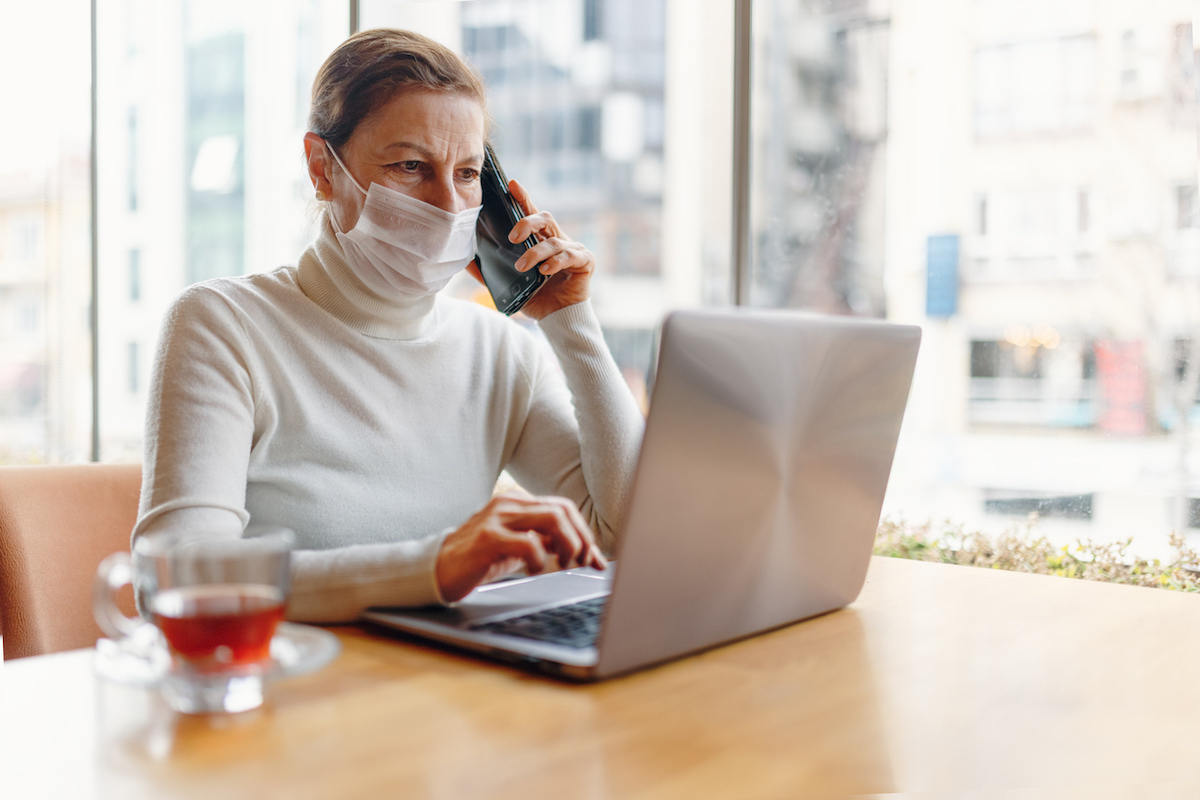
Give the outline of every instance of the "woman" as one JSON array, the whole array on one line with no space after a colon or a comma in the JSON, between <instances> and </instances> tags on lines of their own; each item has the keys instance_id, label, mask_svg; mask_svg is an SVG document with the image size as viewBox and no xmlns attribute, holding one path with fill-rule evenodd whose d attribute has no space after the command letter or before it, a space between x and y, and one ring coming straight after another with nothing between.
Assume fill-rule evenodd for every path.
<instances>
[{"instance_id":1,"label":"woman","mask_svg":"<svg viewBox=\"0 0 1200 800\"><path fill-rule=\"evenodd\" d=\"M486 126L485 89L476 75L453 52L417 34L386 29L362 32L343 43L323 65L315 81L305 152L316 199L323 204L318 235L294 268L198 284L187 289L168 313L160 339L148 412L143 488L135 537L171 529L240 536L248 523L288 526L296 533L289 618L325 622L355 619L366 606L452 603L481 583L523 566L531 572L582 564L603 568L623 511L642 430L642 418L605 346L587 297L595 256L565 236L549 213L538 211L516 181L509 187L528 215L512 229L514 242L535 234L542 240L517 266L552 276L523 311L538 321L561 364L561 373L530 334L494 311L436 294L472 258ZM491 496L498 474L505 468L534 495Z\"/></svg>"}]
</instances>

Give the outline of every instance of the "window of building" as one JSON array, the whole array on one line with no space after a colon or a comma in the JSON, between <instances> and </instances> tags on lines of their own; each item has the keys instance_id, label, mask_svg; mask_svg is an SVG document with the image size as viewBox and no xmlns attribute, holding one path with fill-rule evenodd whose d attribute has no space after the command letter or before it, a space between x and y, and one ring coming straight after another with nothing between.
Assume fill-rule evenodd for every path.
<instances>
[{"instance_id":1,"label":"window of building","mask_svg":"<svg viewBox=\"0 0 1200 800\"><path fill-rule=\"evenodd\" d=\"M1092 229L1090 192L1087 188L1049 188L996 190L977 198L975 213L976 240L971 243L974 257L973 278L981 280L1036 281L1088 278L1094 273L1094 257L1097 246Z\"/></svg>"},{"instance_id":2,"label":"window of building","mask_svg":"<svg viewBox=\"0 0 1200 800\"><path fill-rule=\"evenodd\" d=\"M138 189L139 173L138 167L139 151L139 142L138 109L132 105L127 111L127 179L127 203L129 212L137 211L139 206L139 193Z\"/></svg>"},{"instance_id":3,"label":"window of building","mask_svg":"<svg viewBox=\"0 0 1200 800\"><path fill-rule=\"evenodd\" d=\"M1028 518L1031 514L1041 518L1058 518L1071 520L1090 521L1093 515L1094 494L1058 496L1048 496L1035 492L1021 492L990 490L984 500L986 513L1010 517Z\"/></svg>"},{"instance_id":4,"label":"window of building","mask_svg":"<svg viewBox=\"0 0 1200 800\"><path fill-rule=\"evenodd\" d=\"M1176 125L1189 129L1199 125L1197 94L1195 90L1197 78L1197 66L1196 47L1193 35L1193 25L1190 21L1177 24L1171 32L1167 84L1169 114Z\"/></svg>"},{"instance_id":5,"label":"window of building","mask_svg":"<svg viewBox=\"0 0 1200 800\"><path fill-rule=\"evenodd\" d=\"M602 0L583 0L583 41L594 41L600 39L602 34Z\"/></svg>"},{"instance_id":6,"label":"window of building","mask_svg":"<svg viewBox=\"0 0 1200 800\"><path fill-rule=\"evenodd\" d=\"M10 220L9 227L9 258L18 263L27 265L41 260L43 252L44 222L41 214L25 212L13 215Z\"/></svg>"},{"instance_id":7,"label":"window of building","mask_svg":"<svg viewBox=\"0 0 1200 800\"><path fill-rule=\"evenodd\" d=\"M1200 202L1196 183L1180 184L1175 187L1175 227L1182 230L1200 228Z\"/></svg>"},{"instance_id":8,"label":"window of building","mask_svg":"<svg viewBox=\"0 0 1200 800\"><path fill-rule=\"evenodd\" d=\"M1190 529L1200 529L1200 498L1188 498L1187 503L1187 523L1186 527Z\"/></svg>"},{"instance_id":9,"label":"window of building","mask_svg":"<svg viewBox=\"0 0 1200 800\"><path fill-rule=\"evenodd\" d=\"M1092 125L1096 98L1096 44L1093 36L1072 36L987 46L976 50L974 61L974 125L976 134L981 137L1060 132L1088 129Z\"/></svg>"},{"instance_id":10,"label":"window of building","mask_svg":"<svg viewBox=\"0 0 1200 800\"><path fill-rule=\"evenodd\" d=\"M141 249L134 248L129 251L129 301L134 302L140 301L141 296Z\"/></svg>"},{"instance_id":11,"label":"window of building","mask_svg":"<svg viewBox=\"0 0 1200 800\"><path fill-rule=\"evenodd\" d=\"M39 332L41 325L41 298L26 297L19 302L17 308L17 331L25 338L33 337Z\"/></svg>"},{"instance_id":12,"label":"window of building","mask_svg":"<svg viewBox=\"0 0 1200 800\"><path fill-rule=\"evenodd\" d=\"M130 394L137 394L140 390L139 345L137 342L129 342L127 346L127 389Z\"/></svg>"}]
</instances>

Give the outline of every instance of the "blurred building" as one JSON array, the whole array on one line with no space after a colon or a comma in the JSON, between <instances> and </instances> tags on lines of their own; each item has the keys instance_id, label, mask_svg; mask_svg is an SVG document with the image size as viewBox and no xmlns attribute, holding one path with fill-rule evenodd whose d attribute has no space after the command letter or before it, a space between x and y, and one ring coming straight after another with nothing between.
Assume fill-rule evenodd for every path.
<instances>
[{"instance_id":1,"label":"blurred building","mask_svg":"<svg viewBox=\"0 0 1200 800\"><path fill-rule=\"evenodd\" d=\"M80 460L86 457L85 444L90 438L91 362L89 327L90 282L88 161L86 153L65 153L52 169L10 173L0 176L0 343L0 463L33 463Z\"/></svg>"},{"instance_id":2,"label":"blurred building","mask_svg":"<svg viewBox=\"0 0 1200 800\"><path fill-rule=\"evenodd\" d=\"M887 193L887 292L889 317L924 324L926 335L910 415L897 459L889 509L995 527L1036 512L1043 533L1113 540L1134 536L1143 548L1162 553L1169 530L1199 525L1194 498L1200 497L1200 465L1190 430L1197 417L1195 346L1200 330L1200 212L1197 205L1197 120L1191 4L1183 0L1114 4L1082 0L892 1Z\"/></svg>"},{"instance_id":3,"label":"blurred building","mask_svg":"<svg viewBox=\"0 0 1200 800\"><path fill-rule=\"evenodd\" d=\"M751 302L759 306L801 308L829 313L883 316L887 304L883 281L885 196L887 165L887 113L889 0L760 0L755 5L753 129L753 220L754 248Z\"/></svg>"},{"instance_id":4,"label":"blurred building","mask_svg":"<svg viewBox=\"0 0 1200 800\"><path fill-rule=\"evenodd\" d=\"M158 331L166 308L187 285L204 279L264 271L296 262L311 235L311 190L303 164L302 138L306 129L309 95L317 67L347 32L347 5L333 0L314 0L285 4L247 4L224 0L177 0L155 4L140 0L111 0L98 8L99 154L100 423L103 459L140 460L146 395Z\"/></svg>"},{"instance_id":5,"label":"blurred building","mask_svg":"<svg viewBox=\"0 0 1200 800\"><path fill-rule=\"evenodd\" d=\"M508 176L522 181L541 208L551 209L569 235L586 243L598 258L596 306L608 343L619 365L645 382L650 376L654 331L665 309L661 264L664 167L666 55L666 0L567 0L550 4L536 0L477 0L461 7L462 54L478 69L488 86L493 144ZM556 25L546 25L545 11L554 13Z\"/></svg>"}]
</instances>

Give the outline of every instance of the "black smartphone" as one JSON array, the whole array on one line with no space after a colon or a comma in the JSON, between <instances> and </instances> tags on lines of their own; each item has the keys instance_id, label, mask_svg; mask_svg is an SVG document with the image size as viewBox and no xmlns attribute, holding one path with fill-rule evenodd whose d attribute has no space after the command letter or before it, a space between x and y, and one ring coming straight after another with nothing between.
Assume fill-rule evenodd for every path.
<instances>
[{"instance_id":1,"label":"black smartphone","mask_svg":"<svg viewBox=\"0 0 1200 800\"><path fill-rule=\"evenodd\" d=\"M511 243L508 237L513 227L525 215L508 190L508 181L501 168L490 145L486 145L481 175L482 189L482 207L477 224L477 249L476 258L485 284L498 310L507 315L515 314L541 287L547 279L535 267L525 272L518 271L513 264L527 250L537 244L538 239L532 236L521 242Z\"/></svg>"}]
</instances>

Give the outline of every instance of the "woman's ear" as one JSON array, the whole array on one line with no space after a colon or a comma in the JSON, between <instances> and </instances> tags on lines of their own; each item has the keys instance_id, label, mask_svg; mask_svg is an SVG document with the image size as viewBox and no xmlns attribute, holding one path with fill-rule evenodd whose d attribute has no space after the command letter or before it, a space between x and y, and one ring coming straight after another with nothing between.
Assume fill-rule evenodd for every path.
<instances>
[{"instance_id":1,"label":"woman's ear","mask_svg":"<svg viewBox=\"0 0 1200 800\"><path fill-rule=\"evenodd\" d=\"M325 201L333 197L333 191L331 181L331 160L325 141L317 134L310 131L304 135L304 146L308 172L316 193L316 199Z\"/></svg>"}]
</instances>

